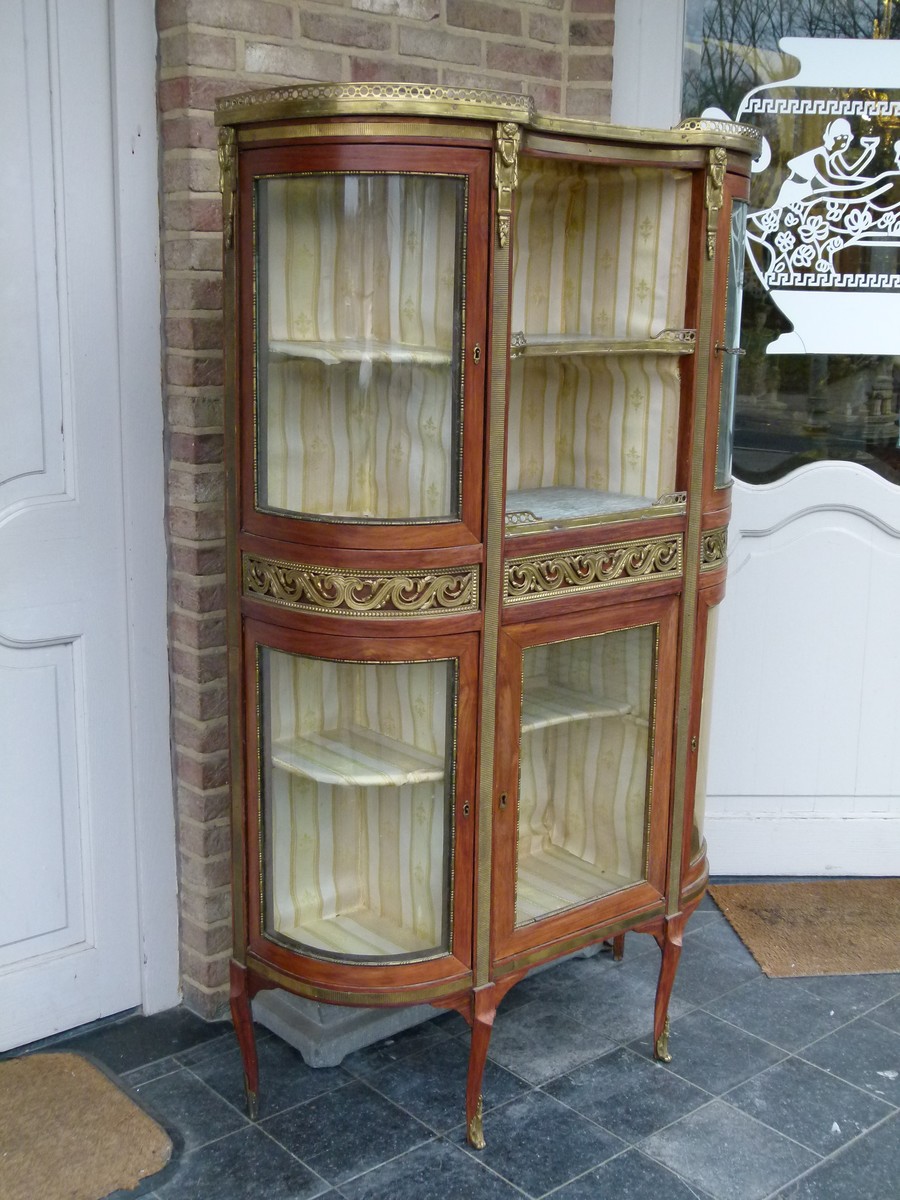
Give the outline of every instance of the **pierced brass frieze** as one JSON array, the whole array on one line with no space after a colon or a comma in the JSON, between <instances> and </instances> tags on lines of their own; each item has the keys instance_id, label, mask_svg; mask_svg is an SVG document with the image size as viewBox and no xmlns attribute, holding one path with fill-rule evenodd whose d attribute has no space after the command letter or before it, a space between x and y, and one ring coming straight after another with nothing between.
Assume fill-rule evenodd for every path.
<instances>
[{"instance_id":1,"label":"pierced brass frieze","mask_svg":"<svg viewBox=\"0 0 900 1200\"><path fill-rule=\"evenodd\" d=\"M504 602L511 604L543 599L552 594L590 591L663 577L669 578L683 573L682 534L675 534L645 540L624 542L598 547L581 548L552 555L534 555L509 561L506 566Z\"/></svg>"},{"instance_id":2,"label":"pierced brass frieze","mask_svg":"<svg viewBox=\"0 0 900 1200\"><path fill-rule=\"evenodd\" d=\"M386 618L436 616L477 610L479 599L479 567L470 566L438 572L420 571L348 571L319 566L274 561L247 554L243 558L243 590L245 595L290 608L324 615Z\"/></svg>"},{"instance_id":3,"label":"pierced brass frieze","mask_svg":"<svg viewBox=\"0 0 900 1200\"><path fill-rule=\"evenodd\" d=\"M714 256L716 243L716 229L719 213L724 201L724 187L727 164L727 152L722 146L709 149L705 194L707 214L707 255L711 260Z\"/></svg>"},{"instance_id":4,"label":"pierced brass frieze","mask_svg":"<svg viewBox=\"0 0 900 1200\"><path fill-rule=\"evenodd\" d=\"M233 127L220 127L218 136L219 185L223 200L223 227L225 248L229 250L233 246L234 223L234 210L237 182L236 159L236 135Z\"/></svg>"},{"instance_id":5,"label":"pierced brass frieze","mask_svg":"<svg viewBox=\"0 0 900 1200\"><path fill-rule=\"evenodd\" d=\"M701 571L708 571L716 569L723 565L726 559L727 549L727 526L703 532L701 547Z\"/></svg>"},{"instance_id":6,"label":"pierced brass frieze","mask_svg":"<svg viewBox=\"0 0 900 1200\"><path fill-rule=\"evenodd\" d=\"M513 194L518 184L518 154L521 136L520 126L512 121L499 122L496 128L494 167L494 182L497 192L497 214L499 243L502 248L508 245L512 211Z\"/></svg>"},{"instance_id":7,"label":"pierced brass frieze","mask_svg":"<svg viewBox=\"0 0 900 1200\"><path fill-rule=\"evenodd\" d=\"M533 101L527 96L484 89L468 89L441 85L397 82L374 82L370 83L327 83L293 84L246 92L217 100L215 121L219 124L316 116L372 114L377 115L405 114L444 117L468 116L477 119L526 122L533 114Z\"/></svg>"}]
</instances>

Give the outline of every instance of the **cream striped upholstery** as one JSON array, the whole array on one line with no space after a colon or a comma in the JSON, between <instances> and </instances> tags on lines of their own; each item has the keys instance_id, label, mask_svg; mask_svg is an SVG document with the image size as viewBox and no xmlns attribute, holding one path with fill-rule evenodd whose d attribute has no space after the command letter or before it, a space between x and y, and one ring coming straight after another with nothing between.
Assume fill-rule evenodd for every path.
<instances>
[{"instance_id":1,"label":"cream striped upholstery","mask_svg":"<svg viewBox=\"0 0 900 1200\"><path fill-rule=\"evenodd\" d=\"M445 945L445 890L448 884L448 803L446 797L447 663L376 664L335 663L268 651L268 709L273 764L266 781L272 860L270 924L275 932L320 952L374 956L425 952Z\"/></svg>"},{"instance_id":2,"label":"cream striped upholstery","mask_svg":"<svg viewBox=\"0 0 900 1200\"><path fill-rule=\"evenodd\" d=\"M574 164L524 157L516 204L512 328L531 337L551 335L641 340L684 324L691 183L687 172ZM507 490L569 487L628 494L652 499L674 490L680 392L678 359L659 354L516 359L511 368Z\"/></svg>"},{"instance_id":3,"label":"cream striped upholstery","mask_svg":"<svg viewBox=\"0 0 900 1200\"><path fill-rule=\"evenodd\" d=\"M519 924L634 883L644 877L649 751L649 724L655 639L653 626L649 626L526 650L520 765L516 920ZM567 707L573 719L559 721L559 709ZM551 708L545 697L561 697Z\"/></svg>"},{"instance_id":4,"label":"cream striped upholstery","mask_svg":"<svg viewBox=\"0 0 900 1200\"><path fill-rule=\"evenodd\" d=\"M452 508L454 416L457 400L452 358L458 354L456 320L461 183L442 177L348 174L262 180L266 257L261 265L267 321L261 332L260 497L263 506L315 514L398 520L447 516Z\"/></svg>"}]
</instances>

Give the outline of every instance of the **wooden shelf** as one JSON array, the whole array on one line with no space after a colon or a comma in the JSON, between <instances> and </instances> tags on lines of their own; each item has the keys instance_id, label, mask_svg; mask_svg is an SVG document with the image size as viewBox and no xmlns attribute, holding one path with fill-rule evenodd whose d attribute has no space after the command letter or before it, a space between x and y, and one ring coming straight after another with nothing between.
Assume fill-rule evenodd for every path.
<instances>
[{"instance_id":1,"label":"wooden shelf","mask_svg":"<svg viewBox=\"0 0 900 1200\"><path fill-rule=\"evenodd\" d=\"M315 341L272 339L268 345L270 356L280 356L285 359L295 358L315 360L327 365L358 363L434 366L449 365L451 361L451 353L438 347L364 341Z\"/></svg>"},{"instance_id":2,"label":"wooden shelf","mask_svg":"<svg viewBox=\"0 0 900 1200\"><path fill-rule=\"evenodd\" d=\"M666 329L651 337L640 339L616 338L604 338L593 335L567 334L532 334L520 332L511 335L511 358L627 355L636 354L671 355L686 355L695 353L696 331L692 329Z\"/></svg>"},{"instance_id":3,"label":"wooden shelf","mask_svg":"<svg viewBox=\"0 0 900 1200\"><path fill-rule=\"evenodd\" d=\"M349 726L345 728L326 731L274 742L272 748L272 765L294 774L333 786L358 787L400 786L444 780L444 760L417 747L363 727Z\"/></svg>"}]
</instances>

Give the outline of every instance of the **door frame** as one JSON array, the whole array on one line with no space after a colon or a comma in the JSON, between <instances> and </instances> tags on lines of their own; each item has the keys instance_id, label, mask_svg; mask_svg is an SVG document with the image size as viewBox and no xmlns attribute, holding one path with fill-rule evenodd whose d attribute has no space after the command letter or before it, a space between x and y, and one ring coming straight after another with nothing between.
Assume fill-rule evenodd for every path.
<instances>
[{"instance_id":1,"label":"door frame","mask_svg":"<svg viewBox=\"0 0 900 1200\"><path fill-rule=\"evenodd\" d=\"M109 22L111 86L115 104L110 120L113 143L117 234L118 352L121 404L124 538L129 649L133 790L139 916L142 1008L146 1015L180 1003L175 810L171 753L167 610L168 558L166 539L163 386L162 371L157 78L157 34L154 6L111 0Z\"/></svg>"}]
</instances>

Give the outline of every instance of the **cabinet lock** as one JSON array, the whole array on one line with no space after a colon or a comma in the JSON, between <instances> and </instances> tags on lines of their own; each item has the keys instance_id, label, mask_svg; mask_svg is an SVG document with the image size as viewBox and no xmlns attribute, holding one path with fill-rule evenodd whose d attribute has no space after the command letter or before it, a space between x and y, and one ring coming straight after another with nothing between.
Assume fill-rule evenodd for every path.
<instances>
[{"instance_id":1,"label":"cabinet lock","mask_svg":"<svg viewBox=\"0 0 900 1200\"><path fill-rule=\"evenodd\" d=\"M479 343L476 343L473 349L473 359L476 364L480 362L482 354L482 349Z\"/></svg>"},{"instance_id":2,"label":"cabinet lock","mask_svg":"<svg viewBox=\"0 0 900 1200\"><path fill-rule=\"evenodd\" d=\"M691 749L693 752L697 752L698 743L698 739L696 735L694 735L691 740Z\"/></svg>"},{"instance_id":3,"label":"cabinet lock","mask_svg":"<svg viewBox=\"0 0 900 1200\"><path fill-rule=\"evenodd\" d=\"M470 804L467 802L465 802L462 807L462 813L465 818L469 817L470 813Z\"/></svg>"},{"instance_id":4,"label":"cabinet lock","mask_svg":"<svg viewBox=\"0 0 900 1200\"><path fill-rule=\"evenodd\" d=\"M505 792L500 795L499 800L499 808L504 811L507 807L508 799L508 794Z\"/></svg>"}]
</instances>

